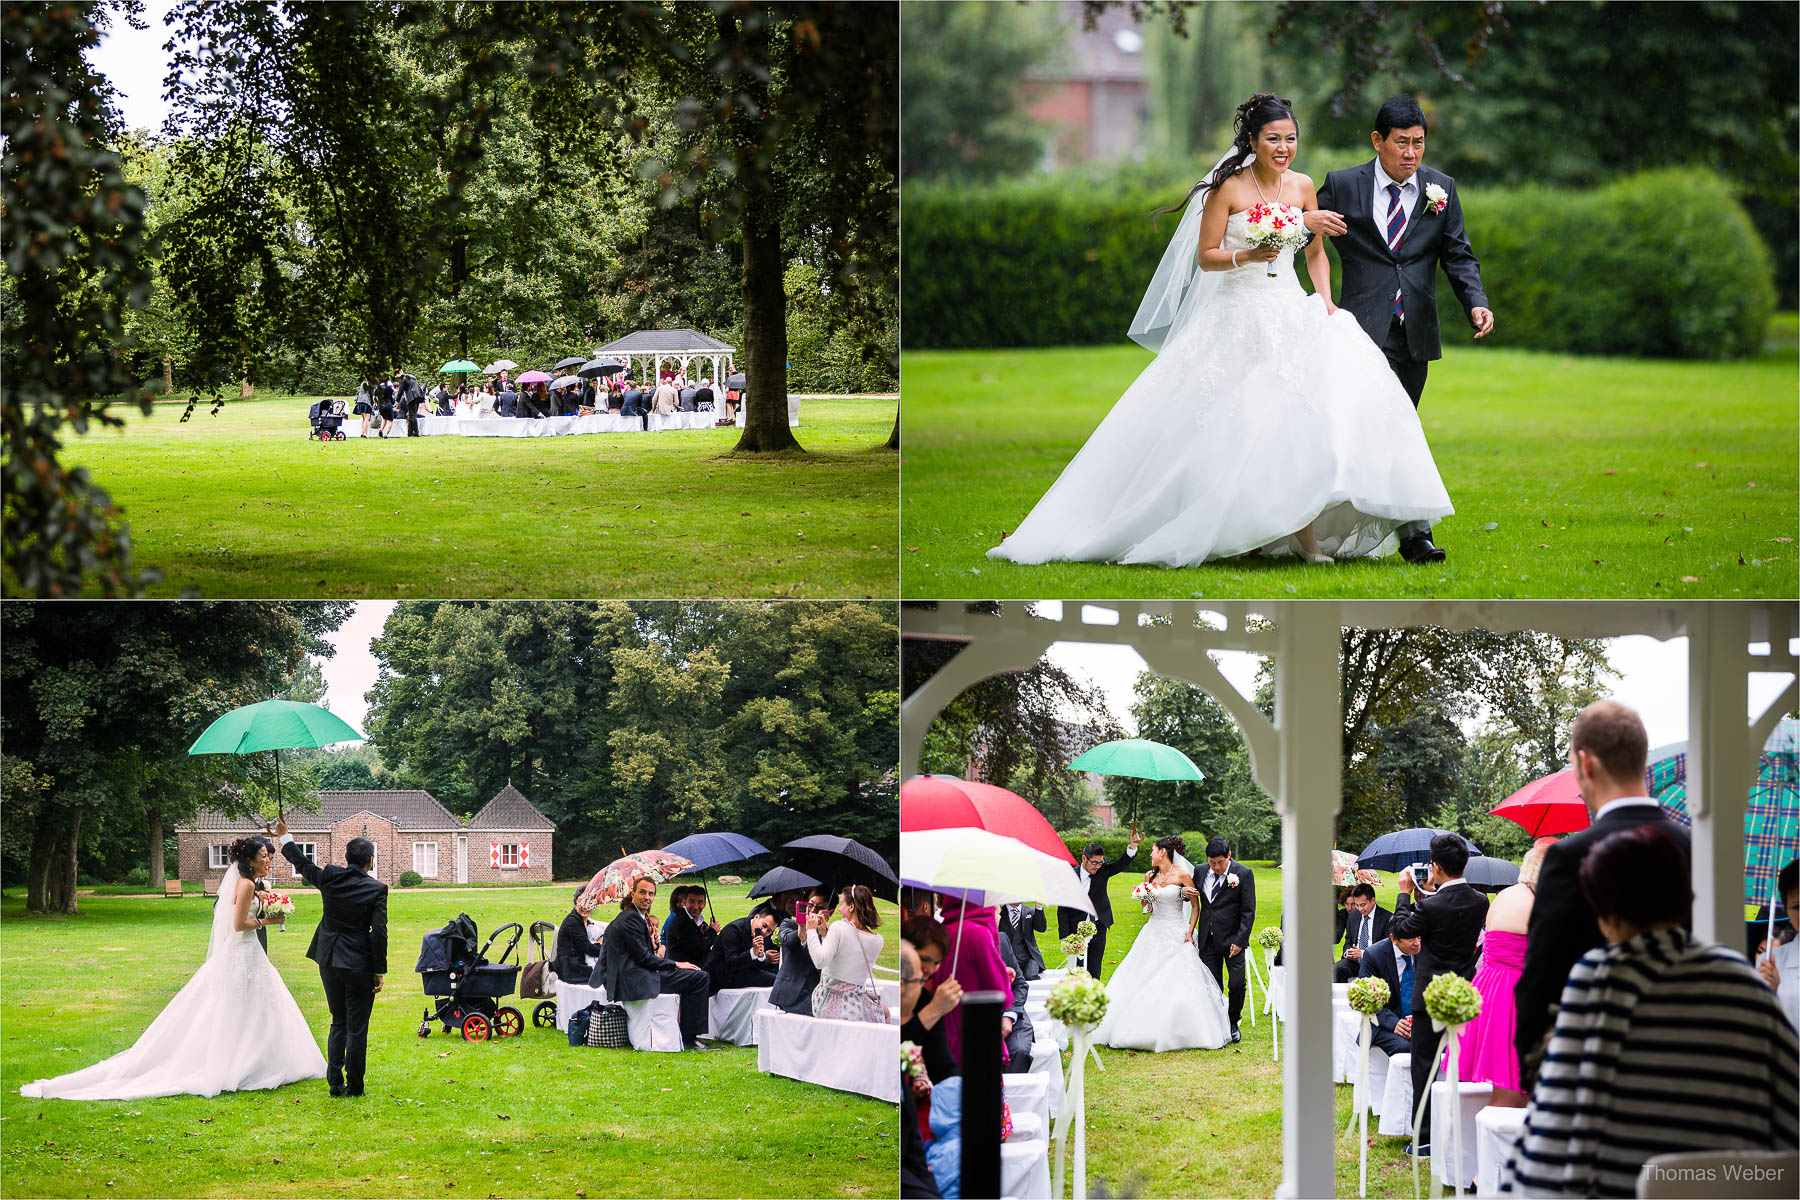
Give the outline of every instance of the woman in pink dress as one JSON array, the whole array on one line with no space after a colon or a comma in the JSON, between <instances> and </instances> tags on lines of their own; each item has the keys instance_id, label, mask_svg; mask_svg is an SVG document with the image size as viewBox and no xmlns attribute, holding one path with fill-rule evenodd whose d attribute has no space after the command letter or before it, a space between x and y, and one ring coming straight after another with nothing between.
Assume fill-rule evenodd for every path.
<instances>
[{"instance_id":1,"label":"woman in pink dress","mask_svg":"<svg viewBox=\"0 0 1800 1200\"><path fill-rule=\"evenodd\" d=\"M1481 1013L1463 1029L1458 1045L1460 1077L1467 1082L1492 1084L1491 1105L1499 1107L1524 1107L1529 1095L1520 1089L1518 1056L1515 1045L1516 1013L1514 991L1521 974L1537 877L1544 856L1555 837L1538 838L1523 860L1518 883L1501 891L1491 902L1483 934L1482 953L1472 982L1482 1000Z\"/></svg>"}]
</instances>

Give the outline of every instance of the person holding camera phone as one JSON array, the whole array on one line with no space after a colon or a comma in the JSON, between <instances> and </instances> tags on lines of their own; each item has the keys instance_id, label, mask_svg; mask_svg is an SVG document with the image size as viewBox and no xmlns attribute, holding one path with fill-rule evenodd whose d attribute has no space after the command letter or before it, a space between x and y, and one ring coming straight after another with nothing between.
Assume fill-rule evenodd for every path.
<instances>
[{"instance_id":1,"label":"person holding camera phone","mask_svg":"<svg viewBox=\"0 0 1800 1200\"><path fill-rule=\"evenodd\" d=\"M825 919L829 918L831 903L830 892L822 886L812 890L804 899L796 902L791 915L783 916L777 933L780 955L776 978L768 1000L771 1005L793 1015L812 1016L812 994L820 980L820 971L804 948L805 917L810 913Z\"/></svg>"},{"instance_id":2,"label":"person holding camera phone","mask_svg":"<svg viewBox=\"0 0 1800 1200\"><path fill-rule=\"evenodd\" d=\"M1424 993L1432 979L1451 972L1472 980L1475 968L1477 941L1487 920L1488 898L1467 885L1463 875L1470 854L1467 842L1457 834L1437 834L1430 842L1431 865L1415 864L1399 876L1399 895L1389 929L1390 940L1420 938L1411 1002L1411 1066L1414 1098L1423 1096L1440 1048L1441 1036L1434 1028L1425 1008ZM1407 1152L1423 1158L1431 1153L1429 1145L1409 1146ZM1421 1137L1430 1137L1430 1106L1427 1099Z\"/></svg>"}]
</instances>

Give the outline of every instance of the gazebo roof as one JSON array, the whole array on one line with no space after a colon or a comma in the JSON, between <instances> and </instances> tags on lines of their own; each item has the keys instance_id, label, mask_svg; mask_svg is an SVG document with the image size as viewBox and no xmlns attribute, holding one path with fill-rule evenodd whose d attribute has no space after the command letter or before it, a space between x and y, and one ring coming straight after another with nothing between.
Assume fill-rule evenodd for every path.
<instances>
[{"instance_id":1,"label":"gazebo roof","mask_svg":"<svg viewBox=\"0 0 1800 1200\"><path fill-rule=\"evenodd\" d=\"M675 329L636 331L597 349L597 356L617 354L674 354L735 353L735 348L691 329Z\"/></svg>"}]
</instances>

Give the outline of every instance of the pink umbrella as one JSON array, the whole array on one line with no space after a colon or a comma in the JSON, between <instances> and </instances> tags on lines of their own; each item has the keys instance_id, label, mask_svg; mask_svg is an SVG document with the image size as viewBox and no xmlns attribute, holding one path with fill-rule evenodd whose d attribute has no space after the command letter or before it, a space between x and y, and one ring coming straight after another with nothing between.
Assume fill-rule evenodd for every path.
<instances>
[{"instance_id":1,"label":"pink umbrella","mask_svg":"<svg viewBox=\"0 0 1800 1200\"><path fill-rule=\"evenodd\" d=\"M662 851L653 850L623 856L596 872L583 894L582 900L591 906L620 900L638 877L648 877L660 883L695 867L693 861Z\"/></svg>"},{"instance_id":2,"label":"pink umbrella","mask_svg":"<svg viewBox=\"0 0 1800 1200\"><path fill-rule=\"evenodd\" d=\"M1590 822L1586 805L1580 797L1572 769L1566 768L1524 786L1490 810L1490 814L1506 818L1518 824L1534 837L1568 833L1587 828Z\"/></svg>"},{"instance_id":3,"label":"pink umbrella","mask_svg":"<svg viewBox=\"0 0 1800 1200\"><path fill-rule=\"evenodd\" d=\"M547 383L552 380L552 376L542 371L532 370L516 377L515 382L520 384Z\"/></svg>"}]
</instances>

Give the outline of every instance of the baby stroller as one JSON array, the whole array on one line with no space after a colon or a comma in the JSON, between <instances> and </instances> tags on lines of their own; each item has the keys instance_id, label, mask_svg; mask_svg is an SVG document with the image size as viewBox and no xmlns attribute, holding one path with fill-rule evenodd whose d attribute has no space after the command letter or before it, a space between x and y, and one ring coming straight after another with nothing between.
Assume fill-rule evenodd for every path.
<instances>
[{"instance_id":1,"label":"baby stroller","mask_svg":"<svg viewBox=\"0 0 1800 1200\"><path fill-rule=\"evenodd\" d=\"M538 957L536 961L530 961L530 949L526 950L528 961L522 972L519 995L524 1000L536 999L540 1001L533 1010L532 1021L537 1028L552 1028L556 1025L557 1007L555 997L556 977L550 969L557 926L547 921L540 920L533 923L530 929L531 942L535 945Z\"/></svg>"},{"instance_id":2,"label":"baby stroller","mask_svg":"<svg viewBox=\"0 0 1800 1200\"><path fill-rule=\"evenodd\" d=\"M478 932L474 921L465 914L460 914L442 929L425 935L415 971L421 975L424 995L439 998L434 1009L425 1009L417 1036L427 1038L433 1021L441 1023L445 1033L458 1028L466 1041L479 1042L494 1037L513 1037L522 1033L525 1018L517 1008L498 1006L497 1001L515 992L520 965L504 961L513 953L524 931L517 922L496 928L478 951ZM511 937L497 960L490 962L486 953L499 936L510 931Z\"/></svg>"},{"instance_id":3,"label":"baby stroller","mask_svg":"<svg viewBox=\"0 0 1800 1200\"><path fill-rule=\"evenodd\" d=\"M345 440L346 435L340 428L346 416L345 403L340 399L316 402L309 408L309 419L311 427L308 440L333 441Z\"/></svg>"}]
</instances>

